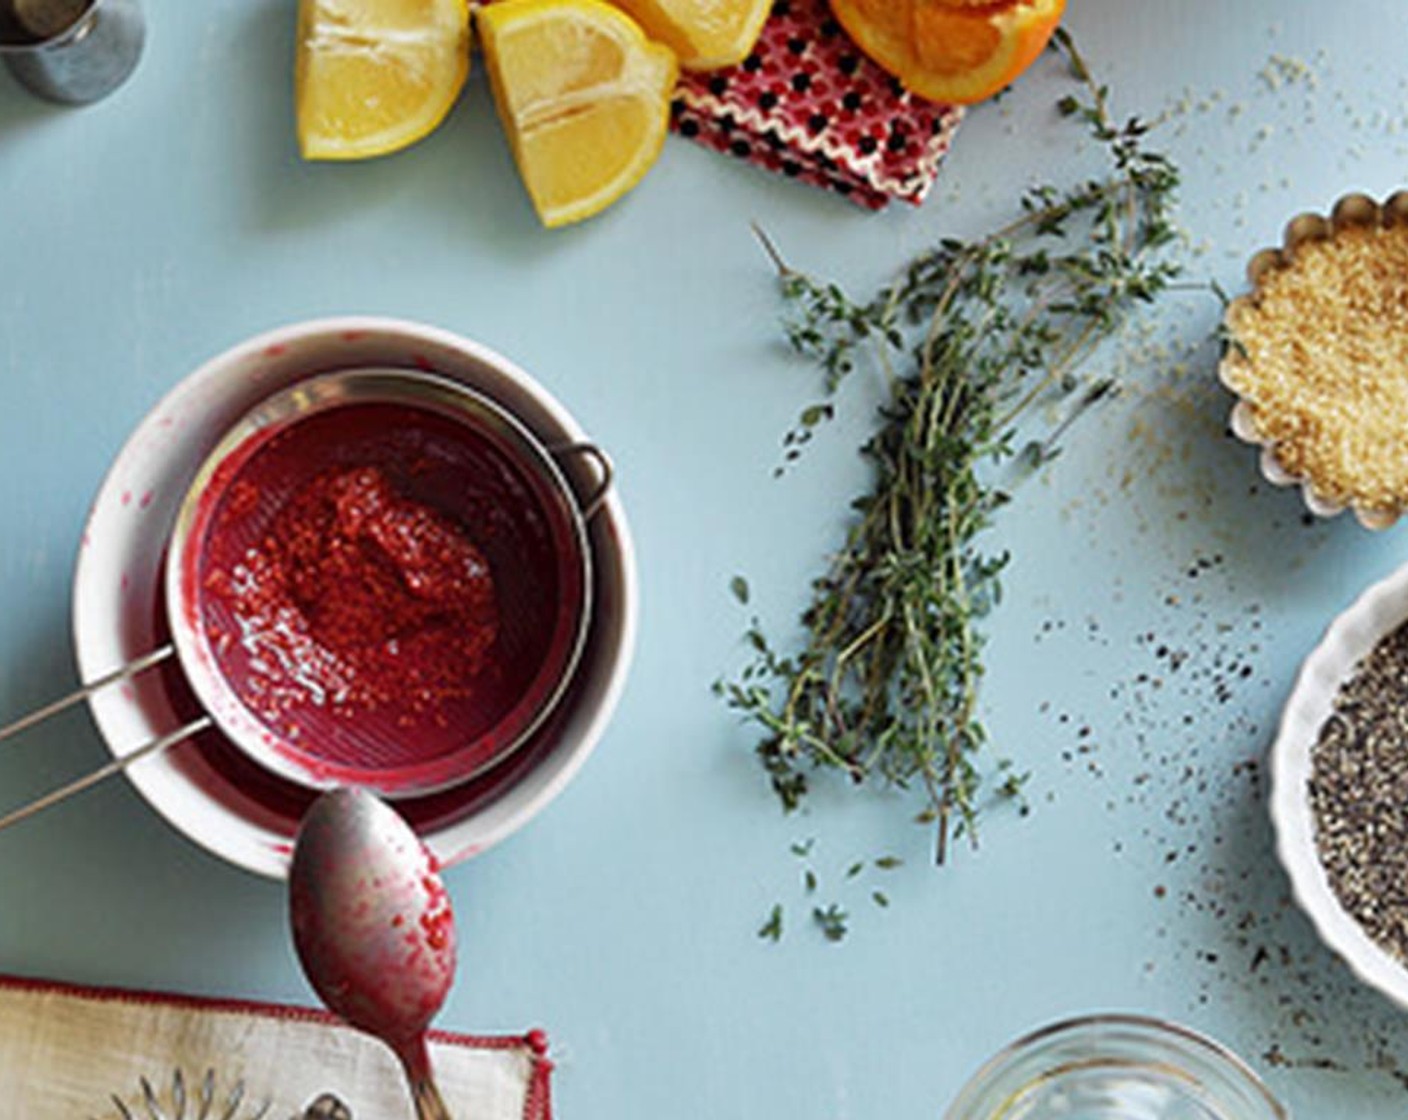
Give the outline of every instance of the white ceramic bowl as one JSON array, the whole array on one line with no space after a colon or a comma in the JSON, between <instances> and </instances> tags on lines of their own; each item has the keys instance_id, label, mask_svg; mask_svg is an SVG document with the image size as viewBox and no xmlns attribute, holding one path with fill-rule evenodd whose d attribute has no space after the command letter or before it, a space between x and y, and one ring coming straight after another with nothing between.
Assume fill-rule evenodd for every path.
<instances>
[{"instance_id":1,"label":"white ceramic bowl","mask_svg":"<svg viewBox=\"0 0 1408 1120\"><path fill-rule=\"evenodd\" d=\"M1400 1005L1408 1009L1408 968L1375 942L1338 901L1316 850L1314 817L1308 787L1312 773L1311 752L1341 686L1381 640L1408 619L1408 568L1407 564L1363 593L1352 605L1331 623L1320 643L1304 661L1284 709L1271 754L1272 787L1270 805L1278 853L1290 877L1295 898L1324 942L1343 958L1356 975Z\"/></svg>"},{"instance_id":2,"label":"white ceramic bowl","mask_svg":"<svg viewBox=\"0 0 1408 1120\"><path fill-rule=\"evenodd\" d=\"M81 677L89 681L152 649L160 641L165 619L159 593L167 539L177 510L199 464L229 426L265 396L315 373L370 366L433 370L481 390L516 415L547 446L585 443L587 436L555 398L525 372L489 349L446 331L400 320L354 317L294 324L245 341L206 363L175 387L144 419L116 458L94 502L80 548L73 598L75 648ZM594 575L594 611L585 650L573 684L546 725L509 760L480 778L439 794L397 803L444 866L466 859L512 834L551 801L577 771L600 739L622 691L633 651L638 607L634 553L621 502L613 489L589 525ZM268 775L215 734L134 763L126 773L141 795L177 829L218 856L254 872L276 878L286 876L293 833L312 793ZM94 718L111 752L118 758L175 727L188 711L179 676L168 667L99 694L90 701ZM561 464L580 498L593 494L601 483L594 460L569 456Z\"/></svg>"}]
</instances>

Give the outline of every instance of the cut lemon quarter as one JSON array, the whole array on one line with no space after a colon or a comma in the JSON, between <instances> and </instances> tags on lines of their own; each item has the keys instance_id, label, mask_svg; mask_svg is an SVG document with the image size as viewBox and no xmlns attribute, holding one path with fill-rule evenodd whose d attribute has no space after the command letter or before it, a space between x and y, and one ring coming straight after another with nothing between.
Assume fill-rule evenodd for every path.
<instances>
[{"instance_id":1,"label":"cut lemon quarter","mask_svg":"<svg viewBox=\"0 0 1408 1120\"><path fill-rule=\"evenodd\" d=\"M772 0L614 0L618 5L634 17L650 37L664 43L675 52L683 69L709 70L743 62L756 44L772 5Z\"/></svg>"},{"instance_id":2,"label":"cut lemon quarter","mask_svg":"<svg viewBox=\"0 0 1408 1120\"><path fill-rule=\"evenodd\" d=\"M479 9L476 16L497 110L507 132L519 171L541 222L551 228L593 216L632 189L652 166L661 151L668 126L669 101L677 76L677 60L668 48L648 41L639 26L626 14L602 0L499 0Z\"/></svg>"},{"instance_id":3,"label":"cut lemon quarter","mask_svg":"<svg viewBox=\"0 0 1408 1120\"><path fill-rule=\"evenodd\" d=\"M366 158L399 150L426 136L445 118L464 85L469 65L469 20L467 0L300 0L295 85L298 140L305 159L347 160Z\"/></svg>"},{"instance_id":4,"label":"cut lemon quarter","mask_svg":"<svg viewBox=\"0 0 1408 1120\"><path fill-rule=\"evenodd\" d=\"M757 43L774 0L614 0L618 5L633 15L650 38L658 40L673 50L685 70L712 70L742 62Z\"/></svg>"}]
</instances>

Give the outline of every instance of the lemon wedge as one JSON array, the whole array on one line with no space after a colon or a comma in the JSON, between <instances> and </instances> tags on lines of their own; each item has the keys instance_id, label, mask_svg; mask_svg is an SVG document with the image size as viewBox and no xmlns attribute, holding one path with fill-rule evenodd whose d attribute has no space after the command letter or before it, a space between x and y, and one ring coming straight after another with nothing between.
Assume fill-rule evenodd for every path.
<instances>
[{"instance_id":1,"label":"lemon wedge","mask_svg":"<svg viewBox=\"0 0 1408 1120\"><path fill-rule=\"evenodd\" d=\"M626 14L603 0L499 0L477 10L476 18L497 110L507 133L521 177L542 223L551 228L579 221L603 210L636 186L660 154L668 126L670 96L679 72L675 56L667 47L648 41L640 27Z\"/></svg>"},{"instance_id":2,"label":"lemon wedge","mask_svg":"<svg viewBox=\"0 0 1408 1120\"><path fill-rule=\"evenodd\" d=\"M614 0L617 4L636 19L649 37L668 46L676 53L682 68L693 70L708 70L740 63L749 55L757 41L772 5L772 0Z\"/></svg>"},{"instance_id":3,"label":"lemon wedge","mask_svg":"<svg viewBox=\"0 0 1408 1120\"><path fill-rule=\"evenodd\" d=\"M300 0L295 78L295 97L298 140L304 158L322 160L355 160L386 154L406 147L427 135L444 119L464 86L469 66L469 16L467 0Z\"/></svg>"}]
</instances>

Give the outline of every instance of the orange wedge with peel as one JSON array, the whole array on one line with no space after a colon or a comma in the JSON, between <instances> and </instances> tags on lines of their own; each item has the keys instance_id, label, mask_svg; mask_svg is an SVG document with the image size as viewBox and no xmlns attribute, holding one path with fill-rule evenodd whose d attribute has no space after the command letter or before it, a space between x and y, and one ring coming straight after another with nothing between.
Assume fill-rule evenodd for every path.
<instances>
[{"instance_id":1,"label":"orange wedge with peel","mask_svg":"<svg viewBox=\"0 0 1408 1120\"><path fill-rule=\"evenodd\" d=\"M682 68L690 70L710 70L740 63L749 55L757 41L772 6L772 0L612 0L640 24L648 37L664 44L674 51Z\"/></svg>"},{"instance_id":2,"label":"orange wedge with peel","mask_svg":"<svg viewBox=\"0 0 1408 1120\"><path fill-rule=\"evenodd\" d=\"M550 228L576 222L600 212L635 187L658 158L668 129L670 98L679 72L675 56L666 46L651 42L627 14L604 0L498 0L477 10L476 18L497 111L506 130L521 177L542 223Z\"/></svg>"},{"instance_id":3,"label":"orange wedge with peel","mask_svg":"<svg viewBox=\"0 0 1408 1120\"><path fill-rule=\"evenodd\" d=\"M300 0L295 68L295 104L298 141L306 159L351 160L377 156L405 148L436 128L452 107L465 82L469 66L469 16L467 0Z\"/></svg>"},{"instance_id":4,"label":"orange wedge with peel","mask_svg":"<svg viewBox=\"0 0 1408 1120\"><path fill-rule=\"evenodd\" d=\"M917 96L948 104L972 104L999 92L1023 73L1043 50L1058 25L1065 8L1065 0L1002 0L993 3L970 0L829 0L834 15L863 52Z\"/></svg>"}]
</instances>

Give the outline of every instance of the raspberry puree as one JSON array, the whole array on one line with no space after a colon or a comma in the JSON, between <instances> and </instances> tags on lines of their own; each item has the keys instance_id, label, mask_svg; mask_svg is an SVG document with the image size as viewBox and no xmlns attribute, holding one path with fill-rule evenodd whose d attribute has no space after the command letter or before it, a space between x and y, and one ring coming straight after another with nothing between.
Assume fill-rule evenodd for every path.
<instances>
[{"instance_id":1,"label":"raspberry puree","mask_svg":"<svg viewBox=\"0 0 1408 1120\"><path fill-rule=\"evenodd\" d=\"M230 566L213 567L203 581L208 594L227 603L238 625L238 641L252 654L243 692L246 703L270 721L304 704L336 704L350 714L396 703L415 714L431 711L448 699L470 696L498 632L498 616L489 564L460 527L433 510L399 495L379 467L360 467L327 471L305 484L275 516L266 534ZM258 496L249 482L236 482L229 496L230 510L257 505ZM211 632L217 647L227 636Z\"/></svg>"},{"instance_id":2,"label":"raspberry puree","mask_svg":"<svg viewBox=\"0 0 1408 1120\"><path fill-rule=\"evenodd\" d=\"M187 599L216 666L244 707L268 729L276 749L321 779L356 780L358 772L407 773L408 787L421 780L411 771L440 763L455 767L435 780L459 780L502 755L555 682L584 595L580 572L563 560L561 514L497 438L450 415L411 405L358 403L316 412L233 454L209 485L198 516L200 545L183 575Z\"/></svg>"}]
</instances>

